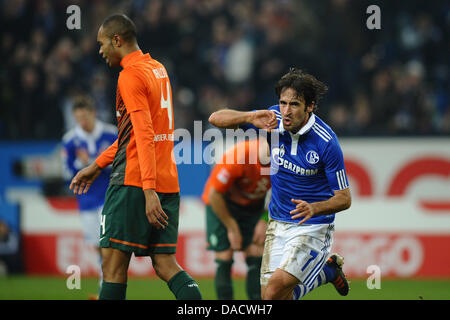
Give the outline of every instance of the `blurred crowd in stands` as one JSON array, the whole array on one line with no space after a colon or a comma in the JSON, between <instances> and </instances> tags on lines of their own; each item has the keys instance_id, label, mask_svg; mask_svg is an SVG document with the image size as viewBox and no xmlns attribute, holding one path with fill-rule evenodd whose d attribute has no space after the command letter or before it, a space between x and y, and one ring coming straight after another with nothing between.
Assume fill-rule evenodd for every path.
<instances>
[{"instance_id":1,"label":"blurred crowd in stands","mask_svg":"<svg viewBox=\"0 0 450 320\"><path fill-rule=\"evenodd\" d=\"M194 120L206 120L212 111L227 107L249 110L267 107L277 102L273 87L276 81L294 65L311 73L328 85L329 92L319 105L318 115L330 124L338 135L356 136L379 135L450 135L450 2L438 0L378 1L381 11L381 30L368 30L366 8L377 1L335 0L326 1L304 0L140 0L132 1L0 0L1 11L0 132L0 140L60 139L64 131L72 127L71 104L74 97L84 92L93 96L100 119L114 123L116 83L119 69L109 69L99 55L96 38L99 25L109 14L122 12L130 16L137 26L139 46L165 65L172 80L176 127L192 130ZM81 30L68 30L66 7L76 3L81 9Z\"/></svg>"}]
</instances>

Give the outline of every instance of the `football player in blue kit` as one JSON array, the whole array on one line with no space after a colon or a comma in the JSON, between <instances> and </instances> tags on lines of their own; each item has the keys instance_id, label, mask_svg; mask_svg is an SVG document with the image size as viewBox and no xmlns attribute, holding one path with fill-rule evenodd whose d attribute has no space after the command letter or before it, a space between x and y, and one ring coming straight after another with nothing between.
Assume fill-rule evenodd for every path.
<instances>
[{"instance_id":1,"label":"football player in blue kit","mask_svg":"<svg viewBox=\"0 0 450 320\"><path fill-rule=\"evenodd\" d=\"M272 197L269 206L269 224L267 230L261 270L261 290L263 299L299 299L315 288L326 283L332 283L340 295L347 295L349 290L348 282L342 270L343 258L336 254L330 254L333 238L335 214L349 208L351 204L351 196L344 164L343 154L337 136L329 126L314 113L320 100L329 88L313 76L293 67L274 86L280 103L265 110L257 110L246 112L228 109L219 110L210 116L209 121L214 125L221 128L263 129L272 133L266 135L271 149L271 171Z\"/></svg>"},{"instance_id":2,"label":"football player in blue kit","mask_svg":"<svg viewBox=\"0 0 450 320\"><path fill-rule=\"evenodd\" d=\"M88 165L117 139L117 130L115 126L101 121L96 118L96 111L92 101L88 96L79 96L74 99L72 110L77 125L66 133L63 137L62 142L63 160L66 178L70 181L77 172ZM109 176L112 169L105 169L96 180L91 187L87 194L77 195L77 199L85 242L89 245L96 248L99 253L99 242L102 210L105 199L105 195L109 182Z\"/></svg>"}]
</instances>

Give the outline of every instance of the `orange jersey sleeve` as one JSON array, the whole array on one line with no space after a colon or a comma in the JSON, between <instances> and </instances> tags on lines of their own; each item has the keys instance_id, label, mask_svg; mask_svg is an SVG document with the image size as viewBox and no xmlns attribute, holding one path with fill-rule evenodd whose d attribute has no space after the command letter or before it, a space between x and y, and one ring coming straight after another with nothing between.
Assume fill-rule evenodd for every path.
<instances>
[{"instance_id":1,"label":"orange jersey sleeve","mask_svg":"<svg viewBox=\"0 0 450 320\"><path fill-rule=\"evenodd\" d=\"M95 161L99 167L103 169L112 163L114 159L116 153L118 149L118 141L116 138L116 141L101 154L99 155Z\"/></svg>"},{"instance_id":2,"label":"orange jersey sleeve","mask_svg":"<svg viewBox=\"0 0 450 320\"><path fill-rule=\"evenodd\" d=\"M154 134L150 114L148 110L138 110L130 114L136 141L136 145L140 167L143 190L150 189L155 189L156 185L156 170L155 149Z\"/></svg>"},{"instance_id":3,"label":"orange jersey sleeve","mask_svg":"<svg viewBox=\"0 0 450 320\"><path fill-rule=\"evenodd\" d=\"M143 190L150 189L154 189L156 184L156 168L155 151L154 132L148 102L148 96L147 89L142 81L137 74L132 73L131 71L121 73L119 80L119 84L123 100L127 108L127 112L129 113L135 137L137 154L141 176L142 186Z\"/></svg>"}]
</instances>

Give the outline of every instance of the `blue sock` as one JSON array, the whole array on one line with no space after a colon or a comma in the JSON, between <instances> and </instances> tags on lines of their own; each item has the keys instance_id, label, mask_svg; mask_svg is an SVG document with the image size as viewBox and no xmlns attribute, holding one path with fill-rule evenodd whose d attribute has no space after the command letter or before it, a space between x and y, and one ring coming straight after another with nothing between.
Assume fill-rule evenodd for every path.
<instances>
[{"instance_id":1,"label":"blue sock","mask_svg":"<svg viewBox=\"0 0 450 320\"><path fill-rule=\"evenodd\" d=\"M335 269L331 267L326 264L325 264L322 270L324 273L326 278L326 282L330 282L334 280L336 277L336 273Z\"/></svg>"},{"instance_id":2,"label":"blue sock","mask_svg":"<svg viewBox=\"0 0 450 320\"><path fill-rule=\"evenodd\" d=\"M293 300L297 300L301 298L316 288L326 283L326 278L325 274L322 270L316 277L312 284L309 286L305 286L307 285L300 284L294 288L293 293Z\"/></svg>"},{"instance_id":3,"label":"blue sock","mask_svg":"<svg viewBox=\"0 0 450 320\"><path fill-rule=\"evenodd\" d=\"M294 288L293 293L293 300L297 300L301 298L316 288L322 285L332 281L336 278L336 270L325 263L322 268L322 269L316 277L313 282L313 283L308 286L301 284L300 284Z\"/></svg>"},{"instance_id":4,"label":"blue sock","mask_svg":"<svg viewBox=\"0 0 450 320\"><path fill-rule=\"evenodd\" d=\"M297 300L299 299L301 294L301 290L300 286L296 286L293 291L293 300Z\"/></svg>"}]
</instances>

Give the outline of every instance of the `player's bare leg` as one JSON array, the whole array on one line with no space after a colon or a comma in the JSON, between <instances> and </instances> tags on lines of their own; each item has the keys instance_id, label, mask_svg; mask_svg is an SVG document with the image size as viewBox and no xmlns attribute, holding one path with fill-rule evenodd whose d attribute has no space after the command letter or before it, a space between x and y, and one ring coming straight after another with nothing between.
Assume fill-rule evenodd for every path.
<instances>
[{"instance_id":1,"label":"player's bare leg","mask_svg":"<svg viewBox=\"0 0 450 320\"><path fill-rule=\"evenodd\" d=\"M166 282L167 282L176 274L182 270L182 269L177 262L174 254L152 254L150 255L153 267L155 271L159 278Z\"/></svg>"},{"instance_id":2,"label":"player's bare leg","mask_svg":"<svg viewBox=\"0 0 450 320\"><path fill-rule=\"evenodd\" d=\"M150 256L152 260L153 267L157 275L168 284L169 288L178 300L201 300L202 297L197 284L190 276L187 272L182 269L177 262L174 254L151 254Z\"/></svg>"},{"instance_id":3,"label":"player's bare leg","mask_svg":"<svg viewBox=\"0 0 450 320\"><path fill-rule=\"evenodd\" d=\"M233 257L233 251L232 249L228 249L228 250L216 252L215 254L215 258L217 259L224 260L231 260Z\"/></svg>"},{"instance_id":4,"label":"player's bare leg","mask_svg":"<svg viewBox=\"0 0 450 320\"><path fill-rule=\"evenodd\" d=\"M248 257L254 256L255 257L262 257L264 246L265 245L261 244L252 243L244 250L245 256Z\"/></svg>"},{"instance_id":5,"label":"player's bare leg","mask_svg":"<svg viewBox=\"0 0 450 320\"><path fill-rule=\"evenodd\" d=\"M128 268L131 256L131 253L125 252L117 249L111 248L102 248L101 250L103 262L102 263L102 269L104 281L109 282L126 284L127 280Z\"/></svg>"},{"instance_id":6,"label":"player's bare leg","mask_svg":"<svg viewBox=\"0 0 450 320\"><path fill-rule=\"evenodd\" d=\"M299 280L295 277L284 270L277 268L269 280L267 286L261 286L262 296L262 300L292 300L294 288L299 284Z\"/></svg>"},{"instance_id":7,"label":"player's bare leg","mask_svg":"<svg viewBox=\"0 0 450 320\"><path fill-rule=\"evenodd\" d=\"M131 256L131 253L112 248L102 248L101 250L103 262L102 263L103 280L99 298L101 300L118 300L125 299L126 293L127 280L128 268Z\"/></svg>"}]
</instances>

